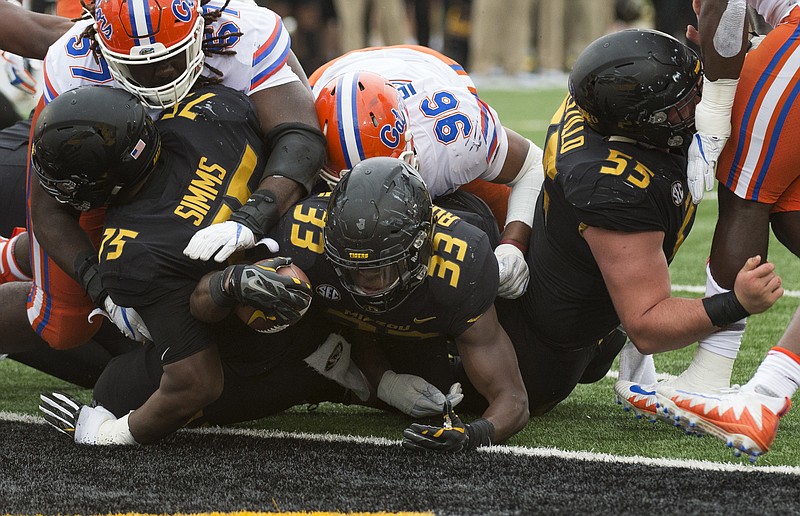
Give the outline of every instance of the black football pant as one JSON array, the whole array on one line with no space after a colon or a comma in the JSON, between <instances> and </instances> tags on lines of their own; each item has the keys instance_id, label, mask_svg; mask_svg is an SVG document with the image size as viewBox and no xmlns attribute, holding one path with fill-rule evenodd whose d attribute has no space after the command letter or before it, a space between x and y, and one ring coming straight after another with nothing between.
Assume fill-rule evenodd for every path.
<instances>
[{"instance_id":1,"label":"black football pant","mask_svg":"<svg viewBox=\"0 0 800 516\"><path fill-rule=\"evenodd\" d=\"M618 329L613 330L597 344L577 349L558 349L546 345L534 337L523 314L516 310L520 304L497 298L496 305L499 319L514 344L521 374L527 391L531 416L538 416L546 414L569 395L579 383L594 383L604 378L627 339L626 333ZM478 415L487 407L487 403L469 384L469 395L465 387L465 398L461 405ZM468 385L466 376L459 365L456 375L463 385Z\"/></svg>"},{"instance_id":2,"label":"black football pant","mask_svg":"<svg viewBox=\"0 0 800 516\"><path fill-rule=\"evenodd\" d=\"M308 366L302 359L290 358L262 373L250 375L244 374L234 365L223 360L224 384L222 395L214 402L206 407L198 420L193 421L193 425L205 423L219 425L253 420L277 413L298 404L326 401L345 402L347 393L343 387L319 374ZM95 385L94 394L95 403L104 407L119 417L139 407L158 389L163 371L158 350L152 345L146 345L111 360Z\"/></svg>"}]
</instances>

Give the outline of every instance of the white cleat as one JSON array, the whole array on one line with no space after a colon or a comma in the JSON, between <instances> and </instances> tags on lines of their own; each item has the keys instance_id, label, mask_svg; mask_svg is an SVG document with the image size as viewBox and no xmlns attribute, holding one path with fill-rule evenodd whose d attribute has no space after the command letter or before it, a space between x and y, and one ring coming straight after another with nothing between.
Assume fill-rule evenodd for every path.
<instances>
[{"instance_id":1,"label":"white cleat","mask_svg":"<svg viewBox=\"0 0 800 516\"><path fill-rule=\"evenodd\" d=\"M713 435L725 441L728 447L733 448L736 457L745 452L753 462L759 456L767 452L775 439L780 419L791 407L791 399L769 396L752 391L745 391L735 388L713 390L708 393L694 393L667 386L659 386L656 392L659 408L674 421L675 425L681 427L689 433Z\"/></svg>"},{"instance_id":2,"label":"white cleat","mask_svg":"<svg viewBox=\"0 0 800 516\"><path fill-rule=\"evenodd\" d=\"M618 380L614 385L614 389L617 403L623 405L623 410L633 412L637 419L646 419L652 422L657 421L657 411L655 384L645 385L623 380Z\"/></svg>"}]
</instances>

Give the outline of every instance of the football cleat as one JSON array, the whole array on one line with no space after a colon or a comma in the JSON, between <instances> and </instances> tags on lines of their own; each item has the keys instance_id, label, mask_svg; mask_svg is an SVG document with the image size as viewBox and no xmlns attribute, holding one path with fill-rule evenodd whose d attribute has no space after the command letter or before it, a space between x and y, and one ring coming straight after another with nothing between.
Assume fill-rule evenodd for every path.
<instances>
[{"instance_id":1,"label":"football cleat","mask_svg":"<svg viewBox=\"0 0 800 516\"><path fill-rule=\"evenodd\" d=\"M657 410L655 385L644 385L624 380L618 380L614 385L614 389L617 403L623 405L623 410L633 412L637 419L641 419L645 418L652 422L657 421Z\"/></svg>"},{"instance_id":2,"label":"football cleat","mask_svg":"<svg viewBox=\"0 0 800 516\"><path fill-rule=\"evenodd\" d=\"M743 391L738 388L719 389L706 393L693 393L665 386L659 388L656 395L660 409L688 433L694 433L698 435L710 434L723 440L729 448L733 449L736 456L747 454L752 461L769 450L775 438L780 419L792 407L789 397L777 397L769 396L752 391Z\"/></svg>"}]
</instances>

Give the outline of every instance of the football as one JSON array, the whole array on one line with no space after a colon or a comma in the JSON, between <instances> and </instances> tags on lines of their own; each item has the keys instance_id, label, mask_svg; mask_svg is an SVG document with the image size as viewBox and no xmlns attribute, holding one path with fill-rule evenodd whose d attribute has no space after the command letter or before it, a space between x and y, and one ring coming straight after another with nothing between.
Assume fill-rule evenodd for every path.
<instances>
[{"instance_id":1,"label":"football","mask_svg":"<svg viewBox=\"0 0 800 516\"><path fill-rule=\"evenodd\" d=\"M261 333L274 333L285 330L290 324L280 323L274 314L266 313L259 309L246 305L236 304L234 310L239 319L252 329ZM278 274L295 278L300 281L310 283L308 277L300 268L293 264L278 266L277 270ZM303 314L308 310L308 306L300 312Z\"/></svg>"}]
</instances>

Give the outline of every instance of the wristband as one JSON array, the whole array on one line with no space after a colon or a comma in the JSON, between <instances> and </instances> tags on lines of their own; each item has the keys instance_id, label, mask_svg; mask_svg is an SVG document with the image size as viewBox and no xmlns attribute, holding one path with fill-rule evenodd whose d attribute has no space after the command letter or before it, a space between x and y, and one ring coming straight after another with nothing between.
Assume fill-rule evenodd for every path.
<instances>
[{"instance_id":1,"label":"wristband","mask_svg":"<svg viewBox=\"0 0 800 516\"><path fill-rule=\"evenodd\" d=\"M511 245L517 248L524 254L526 254L528 248L521 243L515 240L511 239L503 239L499 241L498 245L507 244Z\"/></svg>"},{"instance_id":2,"label":"wristband","mask_svg":"<svg viewBox=\"0 0 800 516\"><path fill-rule=\"evenodd\" d=\"M99 272L99 261L97 255L94 251L85 251L78 254L75 260L74 266L76 277L88 295L97 307L102 307L105 300L108 296L107 290L103 287Z\"/></svg>"},{"instance_id":3,"label":"wristband","mask_svg":"<svg viewBox=\"0 0 800 516\"><path fill-rule=\"evenodd\" d=\"M701 102L695 108L695 125L697 133L727 138L731 133L731 112L738 83L738 79L719 79L715 81L711 81L704 77Z\"/></svg>"},{"instance_id":4,"label":"wristband","mask_svg":"<svg viewBox=\"0 0 800 516\"><path fill-rule=\"evenodd\" d=\"M471 450L481 446L490 446L493 442L495 431L494 425L489 421L483 418L479 418L470 423L465 425L466 433L467 431L468 440L466 449Z\"/></svg>"},{"instance_id":5,"label":"wristband","mask_svg":"<svg viewBox=\"0 0 800 516\"><path fill-rule=\"evenodd\" d=\"M230 308L234 306L235 300L232 295L228 294L224 289L225 276L228 271L227 267L225 270L212 274L209 278L209 294L213 303L220 308Z\"/></svg>"},{"instance_id":6,"label":"wristband","mask_svg":"<svg viewBox=\"0 0 800 516\"><path fill-rule=\"evenodd\" d=\"M240 208L232 213L229 220L242 224L250 229L258 239L262 238L280 219L280 213L275 199L275 195L272 191L265 189L255 191L251 194L247 202Z\"/></svg>"},{"instance_id":7,"label":"wristband","mask_svg":"<svg viewBox=\"0 0 800 516\"><path fill-rule=\"evenodd\" d=\"M737 299L733 290L702 299L703 305L706 312L713 325L717 327L725 327L750 315Z\"/></svg>"}]
</instances>

